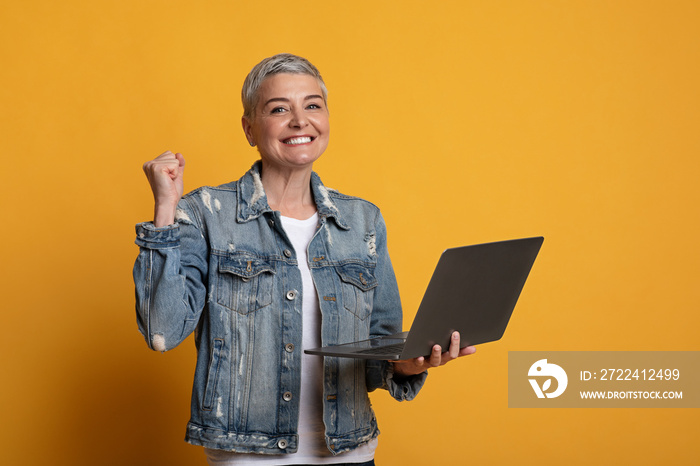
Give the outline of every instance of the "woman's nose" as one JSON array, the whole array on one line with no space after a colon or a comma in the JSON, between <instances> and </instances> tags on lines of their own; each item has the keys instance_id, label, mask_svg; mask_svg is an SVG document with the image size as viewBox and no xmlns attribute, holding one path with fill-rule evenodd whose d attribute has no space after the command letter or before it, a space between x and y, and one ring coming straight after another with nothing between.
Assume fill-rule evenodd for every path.
<instances>
[{"instance_id":1,"label":"woman's nose","mask_svg":"<svg viewBox=\"0 0 700 466\"><path fill-rule=\"evenodd\" d=\"M294 109L291 113L290 126L292 127L299 128L304 127L308 124L308 120L306 116L302 110Z\"/></svg>"}]
</instances>

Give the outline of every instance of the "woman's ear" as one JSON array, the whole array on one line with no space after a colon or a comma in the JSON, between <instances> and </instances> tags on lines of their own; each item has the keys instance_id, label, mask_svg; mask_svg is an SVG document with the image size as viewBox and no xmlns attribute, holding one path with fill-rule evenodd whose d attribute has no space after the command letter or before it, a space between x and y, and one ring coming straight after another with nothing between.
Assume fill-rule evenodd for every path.
<instances>
[{"instance_id":1,"label":"woman's ear","mask_svg":"<svg viewBox=\"0 0 700 466\"><path fill-rule=\"evenodd\" d=\"M243 116L242 119L242 125L246 138L248 141L251 147L253 147L256 145L252 132L252 126L249 121L247 117Z\"/></svg>"}]
</instances>

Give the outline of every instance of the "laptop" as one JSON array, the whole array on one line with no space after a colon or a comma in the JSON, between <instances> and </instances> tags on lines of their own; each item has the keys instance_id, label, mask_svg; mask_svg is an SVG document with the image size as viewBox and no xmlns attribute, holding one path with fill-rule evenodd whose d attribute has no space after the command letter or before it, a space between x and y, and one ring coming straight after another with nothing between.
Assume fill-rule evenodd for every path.
<instances>
[{"instance_id":1,"label":"laptop","mask_svg":"<svg viewBox=\"0 0 700 466\"><path fill-rule=\"evenodd\" d=\"M434 344L440 344L444 351L448 350L451 334L459 330L462 347L475 345L498 340L502 337L527 278L543 242L544 237L533 237L447 249L442 253L417 312L410 331L366 340L305 350L306 354L353 358L388 360L403 360L429 355Z\"/></svg>"}]
</instances>

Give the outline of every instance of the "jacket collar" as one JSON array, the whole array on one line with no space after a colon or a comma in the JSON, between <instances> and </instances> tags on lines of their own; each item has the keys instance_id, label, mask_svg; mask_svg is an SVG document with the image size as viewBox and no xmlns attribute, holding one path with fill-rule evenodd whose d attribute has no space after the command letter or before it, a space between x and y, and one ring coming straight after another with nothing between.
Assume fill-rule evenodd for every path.
<instances>
[{"instance_id":1,"label":"jacket collar","mask_svg":"<svg viewBox=\"0 0 700 466\"><path fill-rule=\"evenodd\" d=\"M268 203L261 179L261 161L257 161L251 168L237 183L237 195L238 199L237 208L237 221L242 223L254 220L266 212L273 212ZM316 173L312 171L311 178L311 187L319 218L331 217L341 229L350 229L329 193L329 189L325 187Z\"/></svg>"}]
</instances>

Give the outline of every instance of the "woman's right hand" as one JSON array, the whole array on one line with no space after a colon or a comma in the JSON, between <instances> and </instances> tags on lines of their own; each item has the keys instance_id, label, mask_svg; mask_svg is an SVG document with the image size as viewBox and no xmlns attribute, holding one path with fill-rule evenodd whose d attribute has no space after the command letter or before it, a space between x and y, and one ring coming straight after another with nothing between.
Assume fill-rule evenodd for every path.
<instances>
[{"instance_id":1,"label":"woman's right hand","mask_svg":"<svg viewBox=\"0 0 700 466\"><path fill-rule=\"evenodd\" d=\"M155 204L153 226L160 227L169 225L175 222L175 212L179 201L183 194L184 188L183 177L185 162L184 157L179 153L174 154L169 150L156 158L143 164L143 169L147 177L153 193Z\"/></svg>"}]
</instances>

